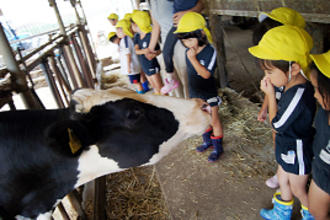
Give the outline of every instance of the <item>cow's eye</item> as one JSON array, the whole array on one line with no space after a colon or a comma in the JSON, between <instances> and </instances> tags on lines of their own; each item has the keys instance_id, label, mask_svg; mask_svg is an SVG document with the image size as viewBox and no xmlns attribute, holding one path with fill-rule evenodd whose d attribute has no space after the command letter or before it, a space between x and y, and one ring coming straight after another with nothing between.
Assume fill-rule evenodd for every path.
<instances>
[{"instance_id":1,"label":"cow's eye","mask_svg":"<svg viewBox=\"0 0 330 220\"><path fill-rule=\"evenodd\" d=\"M132 120L138 119L143 113L143 110L142 109L134 108L135 109L131 109L127 111L126 116L127 119Z\"/></svg>"}]
</instances>

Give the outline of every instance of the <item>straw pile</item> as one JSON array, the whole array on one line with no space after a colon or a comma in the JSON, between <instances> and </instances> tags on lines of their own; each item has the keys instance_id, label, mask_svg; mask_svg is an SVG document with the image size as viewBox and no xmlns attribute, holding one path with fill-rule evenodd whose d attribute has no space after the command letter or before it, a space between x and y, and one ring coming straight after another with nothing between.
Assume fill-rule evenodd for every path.
<instances>
[{"instance_id":1,"label":"straw pile","mask_svg":"<svg viewBox=\"0 0 330 220\"><path fill-rule=\"evenodd\" d=\"M155 172L155 166L148 166L150 167L133 168L123 172L112 174L107 177L107 218L113 220L145 220L149 219L166 220L168 219L168 211L165 204Z\"/></svg>"}]
</instances>

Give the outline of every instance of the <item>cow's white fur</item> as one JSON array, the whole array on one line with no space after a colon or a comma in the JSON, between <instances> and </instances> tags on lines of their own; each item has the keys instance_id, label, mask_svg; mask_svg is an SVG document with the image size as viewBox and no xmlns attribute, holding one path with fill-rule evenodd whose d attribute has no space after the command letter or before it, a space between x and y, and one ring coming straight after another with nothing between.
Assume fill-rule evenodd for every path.
<instances>
[{"instance_id":1,"label":"cow's white fur","mask_svg":"<svg viewBox=\"0 0 330 220\"><path fill-rule=\"evenodd\" d=\"M43 213L38 215L36 219L37 220L47 220L51 219L52 213L52 211L48 211L50 212ZM33 219L25 217L18 215L14 217L18 220L33 220Z\"/></svg>"},{"instance_id":2,"label":"cow's white fur","mask_svg":"<svg viewBox=\"0 0 330 220\"><path fill-rule=\"evenodd\" d=\"M97 146L93 145L88 148L90 149L83 152L82 153L78 161L79 162L78 167L79 174L78 175L78 180L76 184L75 183L75 188L92 180L98 177L111 173L122 171L123 169L119 168L118 164L114 160L104 157L103 157L99 154L99 150Z\"/></svg>"}]
</instances>

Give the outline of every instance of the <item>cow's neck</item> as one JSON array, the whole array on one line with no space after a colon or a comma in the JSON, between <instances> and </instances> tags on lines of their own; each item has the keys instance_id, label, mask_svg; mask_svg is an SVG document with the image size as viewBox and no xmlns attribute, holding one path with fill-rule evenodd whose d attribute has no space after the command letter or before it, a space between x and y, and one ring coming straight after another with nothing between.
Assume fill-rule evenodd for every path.
<instances>
[{"instance_id":1,"label":"cow's neck","mask_svg":"<svg viewBox=\"0 0 330 220\"><path fill-rule=\"evenodd\" d=\"M124 170L124 169L119 168L118 163L113 160L109 159L110 158L103 157L99 154L99 150L97 146L96 145L92 145L89 149L83 152L82 153L78 160L78 180L76 184L75 183L75 188L88 182L96 178L107 174L116 172Z\"/></svg>"}]
</instances>

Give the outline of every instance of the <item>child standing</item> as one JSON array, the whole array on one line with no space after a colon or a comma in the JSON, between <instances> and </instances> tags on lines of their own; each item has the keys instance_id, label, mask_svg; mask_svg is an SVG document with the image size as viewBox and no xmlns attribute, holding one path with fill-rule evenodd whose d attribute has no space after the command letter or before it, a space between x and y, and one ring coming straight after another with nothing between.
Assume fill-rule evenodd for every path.
<instances>
[{"instance_id":1,"label":"child standing","mask_svg":"<svg viewBox=\"0 0 330 220\"><path fill-rule=\"evenodd\" d=\"M143 72L147 75L148 80L154 89L155 90L155 94L160 95L160 91L163 85L162 82L159 71L160 71L160 66L157 60L156 56L160 54L160 48L158 44L156 47L156 53L152 54L151 60L147 59L145 55L149 52L148 48L150 41L152 28L151 25L151 20L148 12L144 11L135 11L132 15L132 21L131 19L132 27L133 31L137 33L134 38L135 49L136 53L139 57Z\"/></svg>"},{"instance_id":2,"label":"child standing","mask_svg":"<svg viewBox=\"0 0 330 220\"><path fill-rule=\"evenodd\" d=\"M175 34L175 31L180 20L185 13L190 12L201 12L203 8L203 4L202 0L167 0L173 2L173 26L167 34L165 42L164 40L163 55L167 77L164 81L165 85L161 90L162 94L166 94L177 88L179 86L179 82L175 78L173 73L174 71L173 56L174 52L174 48L176 44L178 39Z\"/></svg>"},{"instance_id":3,"label":"child standing","mask_svg":"<svg viewBox=\"0 0 330 220\"><path fill-rule=\"evenodd\" d=\"M130 31L130 25L127 20L124 19L119 21L118 22L116 26L116 32L117 36L120 40L119 44L120 58L121 69L121 73L124 74L128 75L130 82L135 85L137 93L142 94L144 93L140 80L140 66L137 55L136 54L134 48L133 40L132 39L133 35Z\"/></svg>"},{"instance_id":4,"label":"child standing","mask_svg":"<svg viewBox=\"0 0 330 220\"><path fill-rule=\"evenodd\" d=\"M330 50L326 53L317 55L311 55L312 60L314 61L314 65L312 65L310 78L315 90L314 96L320 105L318 111L315 121L316 133L313 144L314 158L312 165L312 176L313 178L310 187L308 196L310 213L311 212L316 220L329 220L330 194Z\"/></svg>"},{"instance_id":5,"label":"child standing","mask_svg":"<svg viewBox=\"0 0 330 220\"><path fill-rule=\"evenodd\" d=\"M269 30L263 37L257 46L249 48L249 52L254 56L260 59L260 64L265 73L265 77L262 79L260 88L266 95L268 99L268 106L269 118L273 128L276 132L275 143L275 154L278 165L277 175L279 180L280 188L280 193L275 193L274 198L274 208L270 210L262 209L259 214L265 219L270 220L289 220L291 217L293 201L293 194L300 200L302 207L308 207L308 199L306 189L307 180L311 171L312 149L312 144L314 132L312 125L315 111L315 100L313 97L313 89L311 85L307 80L305 74L310 60L308 55L313 45L312 39L307 32L300 28L294 26L284 25ZM279 87L285 86L285 89L280 100L277 104L274 86ZM305 208L303 215L303 220L313 219L310 213Z\"/></svg>"},{"instance_id":6,"label":"child standing","mask_svg":"<svg viewBox=\"0 0 330 220\"><path fill-rule=\"evenodd\" d=\"M262 12L258 18L260 23L257 26L253 32L253 41L254 45L257 45L265 33L272 28L283 25L291 25L296 26L301 28L305 28L306 24L304 19L301 14L294 10L290 8L286 7L281 7L274 9L269 13ZM266 120L267 116L268 98L264 96L264 100L260 110L258 113L257 120L262 122ZM274 176L266 180L266 185L271 188L278 188L279 186L277 175L275 174ZM284 87L277 88L275 85L276 100L279 101L284 90ZM273 146L275 150L275 134L276 133L272 132L273 140Z\"/></svg>"},{"instance_id":7,"label":"child standing","mask_svg":"<svg viewBox=\"0 0 330 220\"><path fill-rule=\"evenodd\" d=\"M214 73L216 66L216 58L217 54L215 49L209 44L212 42L210 33L206 26L206 22L202 15L195 12L188 12L180 19L176 32L177 36L187 48L186 57L188 77L189 91L190 98L200 98L206 101L211 106L212 122L211 126L203 135L204 144L195 149L201 153L213 145L214 149L207 159L211 162L217 161L223 152L222 141L223 135L223 131L220 119L218 113L220 103L221 105L221 100L218 95L214 77Z\"/></svg>"}]
</instances>

